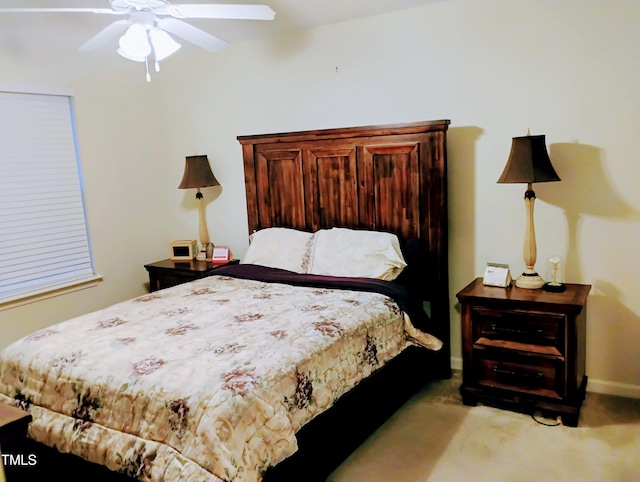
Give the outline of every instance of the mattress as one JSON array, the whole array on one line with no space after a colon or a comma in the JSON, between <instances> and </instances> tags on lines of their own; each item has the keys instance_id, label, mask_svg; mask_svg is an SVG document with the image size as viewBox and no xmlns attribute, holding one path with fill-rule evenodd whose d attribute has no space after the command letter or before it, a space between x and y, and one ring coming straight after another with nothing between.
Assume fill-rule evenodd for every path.
<instances>
[{"instance_id":1,"label":"mattress","mask_svg":"<svg viewBox=\"0 0 640 482\"><path fill-rule=\"evenodd\" d=\"M304 424L333 405L336 400L415 341L406 333L411 310L385 291L389 284L311 276L301 277L277 270L242 265L220 268L217 275L141 296L43 329L10 345L0 353L0 401L31 411L30 438L141 480L260 481L265 470L293 454L297 448L295 433Z\"/></svg>"}]
</instances>

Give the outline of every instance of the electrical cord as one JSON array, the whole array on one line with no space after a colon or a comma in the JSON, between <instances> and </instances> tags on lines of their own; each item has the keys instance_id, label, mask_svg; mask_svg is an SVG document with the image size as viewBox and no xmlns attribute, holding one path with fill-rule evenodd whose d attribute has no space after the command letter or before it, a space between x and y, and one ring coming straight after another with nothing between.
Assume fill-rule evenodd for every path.
<instances>
[{"instance_id":1,"label":"electrical cord","mask_svg":"<svg viewBox=\"0 0 640 482\"><path fill-rule=\"evenodd\" d=\"M562 421L561 416L557 416L556 419L556 423L547 423L542 421L537 418L537 417L541 413L537 411L530 414L530 415L533 420L539 424L546 426L553 427L562 425Z\"/></svg>"}]
</instances>

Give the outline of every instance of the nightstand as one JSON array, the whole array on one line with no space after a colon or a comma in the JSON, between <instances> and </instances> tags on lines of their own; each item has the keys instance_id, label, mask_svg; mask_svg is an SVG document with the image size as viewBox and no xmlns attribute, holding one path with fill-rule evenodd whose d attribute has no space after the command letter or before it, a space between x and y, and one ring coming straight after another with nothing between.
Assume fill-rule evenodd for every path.
<instances>
[{"instance_id":1,"label":"nightstand","mask_svg":"<svg viewBox=\"0 0 640 482\"><path fill-rule=\"evenodd\" d=\"M532 290L513 287L504 288L484 286L482 278L478 278L456 295L462 306L461 322L463 361L463 382L460 389L464 405L476 405L478 401L532 413L536 410L562 416L563 425L577 426L587 383L585 368L586 338L586 308L590 285L567 284L563 293L553 293L538 289Z\"/></svg>"},{"instance_id":2,"label":"nightstand","mask_svg":"<svg viewBox=\"0 0 640 482\"><path fill-rule=\"evenodd\" d=\"M188 261L172 261L170 258L145 265L145 269L149 272L150 287L150 291L155 291L184 283L209 276L216 269L222 266L239 263L237 259L231 260L226 263L214 265L210 262L196 260Z\"/></svg>"},{"instance_id":3,"label":"nightstand","mask_svg":"<svg viewBox=\"0 0 640 482\"><path fill-rule=\"evenodd\" d=\"M4 403L0 403L0 448L3 453L17 453L17 450L21 448L26 439L28 426L32 419L31 414L23 410Z\"/></svg>"}]
</instances>

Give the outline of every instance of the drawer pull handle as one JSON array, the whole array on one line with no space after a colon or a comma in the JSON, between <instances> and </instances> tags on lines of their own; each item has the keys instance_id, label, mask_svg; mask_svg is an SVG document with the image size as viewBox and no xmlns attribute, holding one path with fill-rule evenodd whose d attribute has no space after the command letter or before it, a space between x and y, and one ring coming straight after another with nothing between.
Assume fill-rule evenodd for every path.
<instances>
[{"instance_id":1,"label":"drawer pull handle","mask_svg":"<svg viewBox=\"0 0 640 482\"><path fill-rule=\"evenodd\" d=\"M513 377L524 378L536 380L541 380L545 375L541 372L533 373L521 372L499 368L498 366L493 366L492 371L498 375L503 375Z\"/></svg>"},{"instance_id":2,"label":"drawer pull handle","mask_svg":"<svg viewBox=\"0 0 640 482\"><path fill-rule=\"evenodd\" d=\"M535 336L539 337L544 335L544 331L542 329L530 330L523 330L515 328L507 328L498 326L495 324L491 324L491 330L496 333L508 335L513 336Z\"/></svg>"}]
</instances>

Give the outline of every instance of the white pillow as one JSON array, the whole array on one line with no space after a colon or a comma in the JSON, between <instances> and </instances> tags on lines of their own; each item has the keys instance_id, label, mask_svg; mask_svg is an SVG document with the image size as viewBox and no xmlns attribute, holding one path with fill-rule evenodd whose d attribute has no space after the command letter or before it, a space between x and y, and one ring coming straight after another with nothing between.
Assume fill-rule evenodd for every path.
<instances>
[{"instance_id":1,"label":"white pillow","mask_svg":"<svg viewBox=\"0 0 640 482\"><path fill-rule=\"evenodd\" d=\"M289 228L266 228L253 233L250 237L250 244L242 263L247 264L254 264L287 270L304 274L308 273L313 253L313 244L314 234Z\"/></svg>"},{"instance_id":2,"label":"white pillow","mask_svg":"<svg viewBox=\"0 0 640 482\"><path fill-rule=\"evenodd\" d=\"M398 239L395 234L374 231L356 230L341 228L333 228L328 230L321 230L316 233L315 244L311 266L309 273L313 274L346 277L358 277L375 278L385 280L394 280L407 265L402 255Z\"/></svg>"}]
</instances>

